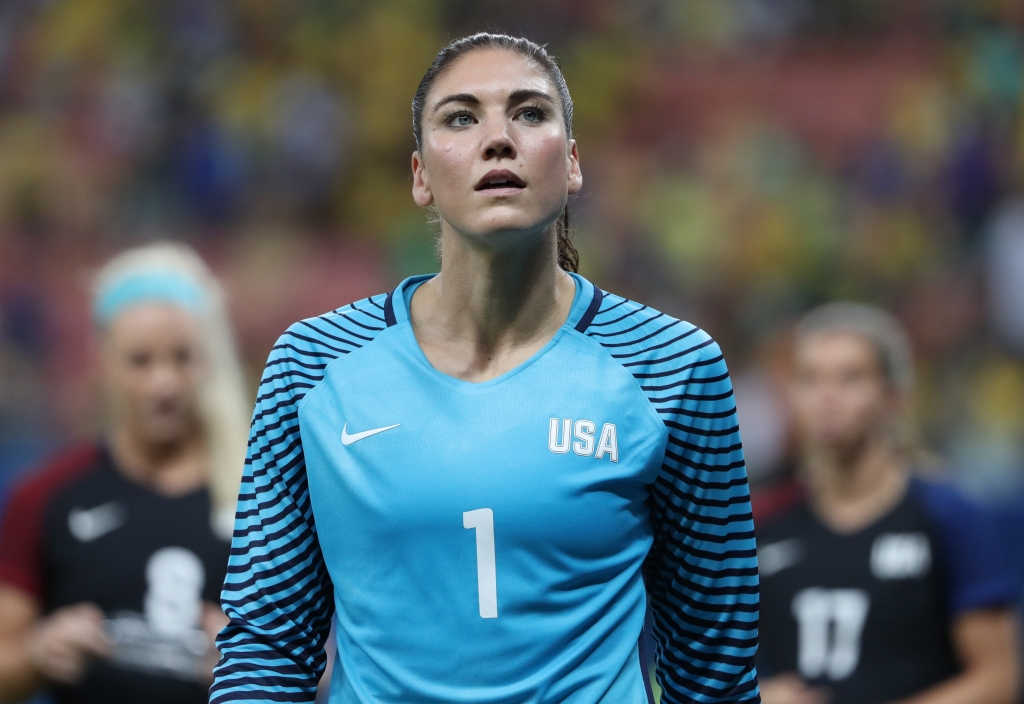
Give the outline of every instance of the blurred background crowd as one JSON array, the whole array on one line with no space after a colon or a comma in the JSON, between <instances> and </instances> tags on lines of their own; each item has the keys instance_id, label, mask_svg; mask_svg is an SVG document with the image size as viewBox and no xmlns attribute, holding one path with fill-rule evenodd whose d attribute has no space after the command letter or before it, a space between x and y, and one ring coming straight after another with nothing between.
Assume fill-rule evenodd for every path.
<instances>
[{"instance_id":1,"label":"blurred background crowd","mask_svg":"<svg viewBox=\"0 0 1024 704\"><path fill-rule=\"evenodd\" d=\"M198 248L224 280L252 391L270 347L287 323L393 287L405 275L436 270L432 228L410 199L411 96L436 51L452 37L484 29L526 34L560 57L573 97L586 188L571 206L583 273L604 288L640 300L706 328L720 341L734 372L752 482L761 487L787 471L794 448L783 396L791 323L813 304L841 297L879 304L899 315L912 336L918 367L915 408L926 464L936 465L982 497L1012 497L1024 483L1024 7L1018 0L518 0L175 0L4 0L0 5L0 484L5 484L46 450L96 428L96 380L90 365L89 280L96 266L120 249L154 239L181 239Z\"/></svg>"}]
</instances>

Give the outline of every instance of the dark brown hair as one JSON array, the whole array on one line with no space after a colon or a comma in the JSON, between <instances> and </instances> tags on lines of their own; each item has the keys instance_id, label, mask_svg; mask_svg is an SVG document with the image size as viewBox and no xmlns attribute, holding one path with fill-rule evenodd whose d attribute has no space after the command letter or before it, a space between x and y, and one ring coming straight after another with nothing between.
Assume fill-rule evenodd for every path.
<instances>
[{"instance_id":1,"label":"dark brown hair","mask_svg":"<svg viewBox=\"0 0 1024 704\"><path fill-rule=\"evenodd\" d=\"M422 115L427 95L435 79L457 59L476 49L501 49L513 52L538 64L555 86L561 106L567 137L572 138L573 103L564 78L555 58L548 53L544 47L524 38L484 32L454 40L439 52L421 80L412 101L413 121L413 131L417 150L422 150ZM578 272L579 255L571 240L568 205L556 223L558 257L559 266L566 271Z\"/></svg>"}]
</instances>

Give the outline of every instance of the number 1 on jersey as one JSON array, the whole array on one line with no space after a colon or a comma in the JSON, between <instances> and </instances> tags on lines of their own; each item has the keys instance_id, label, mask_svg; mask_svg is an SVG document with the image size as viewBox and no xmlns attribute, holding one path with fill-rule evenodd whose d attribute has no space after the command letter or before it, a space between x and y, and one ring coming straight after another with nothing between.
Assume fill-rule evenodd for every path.
<instances>
[{"instance_id":1,"label":"number 1 on jersey","mask_svg":"<svg viewBox=\"0 0 1024 704\"><path fill-rule=\"evenodd\" d=\"M496 573L495 542L494 535L493 512L490 508L483 508L463 513L464 529L475 529L476 533L477 566L478 578L479 610L481 618L497 618Z\"/></svg>"}]
</instances>

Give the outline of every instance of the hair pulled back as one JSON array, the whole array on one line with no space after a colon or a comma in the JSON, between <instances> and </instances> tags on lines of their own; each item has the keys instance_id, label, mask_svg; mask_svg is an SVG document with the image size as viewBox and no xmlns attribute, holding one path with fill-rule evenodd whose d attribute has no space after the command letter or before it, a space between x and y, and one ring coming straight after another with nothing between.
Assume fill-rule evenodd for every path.
<instances>
[{"instance_id":1,"label":"hair pulled back","mask_svg":"<svg viewBox=\"0 0 1024 704\"><path fill-rule=\"evenodd\" d=\"M838 332L851 333L867 340L875 349L879 365L887 385L902 393L909 393L913 387L914 366L911 344L905 329L896 317L880 308L857 302L840 301L821 305L808 313L799 321L796 330L797 344L817 335Z\"/></svg>"},{"instance_id":2,"label":"hair pulled back","mask_svg":"<svg viewBox=\"0 0 1024 704\"><path fill-rule=\"evenodd\" d=\"M517 54L536 63L545 73L555 86L561 106L567 137L572 138L573 103L564 78L556 60L544 47L525 38L493 33L483 32L454 40L439 52L421 80L412 101L413 121L413 131L417 150L422 150L422 116L427 95L437 77L459 58L477 49L503 49ZM579 255L571 240L568 205L556 223L558 258L559 267L567 271L578 272Z\"/></svg>"}]
</instances>

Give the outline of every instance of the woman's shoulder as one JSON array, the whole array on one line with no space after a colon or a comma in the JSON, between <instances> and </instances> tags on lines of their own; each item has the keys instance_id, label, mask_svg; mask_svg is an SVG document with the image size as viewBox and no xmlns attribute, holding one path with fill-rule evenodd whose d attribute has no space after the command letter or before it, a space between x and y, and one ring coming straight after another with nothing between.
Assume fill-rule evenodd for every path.
<instances>
[{"instance_id":1,"label":"woman's shoulder","mask_svg":"<svg viewBox=\"0 0 1024 704\"><path fill-rule=\"evenodd\" d=\"M279 339L274 349L290 350L327 357L335 357L353 352L374 340L386 328L385 303L389 294L384 293L372 296L350 303L317 316L300 320L289 326Z\"/></svg>"},{"instance_id":2,"label":"woman's shoulder","mask_svg":"<svg viewBox=\"0 0 1024 704\"><path fill-rule=\"evenodd\" d=\"M356 301L317 316L297 321L288 327L272 347L265 366L260 387L265 389L256 400L270 404L279 404L281 394L285 393L292 401L300 400L324 379L327 367L340 358L347 357L371 343L386 327L384 305L388 294L379 294Z\"/></svg>"},{"instance_id":3,"label":"woman's shoulder","mask_svg":"<svg viewBox=\"0 0 1024 704\"><path fill-rule=\"evenodd\" d=\"M603 347L610 356L638 374L676 374L698 367L722 361L722 352L715 340L700 327L647 305L613 293L603 292L597 312L581 332ZM642 372L639 368L652 368Z\"/></svg>"},{"instance_id":4,"label":"woman's shoulder","mask_svg":"<svg viewBox=\"0 0 1024 704\"><path fill-rule=\"evenodd\" d=\"M69 483L82 476L87 475L101 467L104 460L108 458L106 451L99 442L84 441L74 443L58 450L46 458L42 463L15 482L11 492L15 501L28 501L37 498L44 500Z\"/></svg>"}]
</instances>

